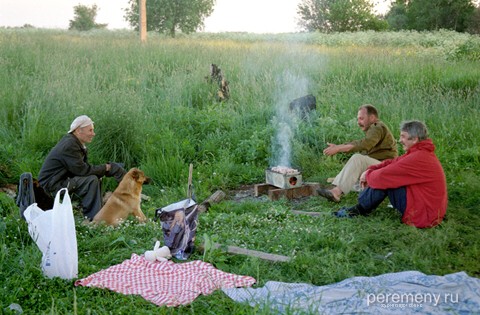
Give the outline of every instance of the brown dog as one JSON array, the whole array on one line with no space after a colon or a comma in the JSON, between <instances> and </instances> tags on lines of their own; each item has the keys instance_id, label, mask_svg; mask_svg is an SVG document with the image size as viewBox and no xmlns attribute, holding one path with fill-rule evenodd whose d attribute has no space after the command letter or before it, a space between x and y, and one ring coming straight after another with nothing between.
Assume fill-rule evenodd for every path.
<instances>
[{"instance_id":1,"label":"brown dog","mask_svg":"<svg viewBox=\"0 0 480 315\"><path fill-rule=\"evenodd\" d=\"M149 177L145 176L144 172L136 168L131 168L124 176L118 186L98 213L94 217L93 222L97 224L103 222L108 225L116 226L126 219L131 213L142 223L147 220L140 207L141 200L142 184L151 182Z\"/></svg>"}]
</instances>

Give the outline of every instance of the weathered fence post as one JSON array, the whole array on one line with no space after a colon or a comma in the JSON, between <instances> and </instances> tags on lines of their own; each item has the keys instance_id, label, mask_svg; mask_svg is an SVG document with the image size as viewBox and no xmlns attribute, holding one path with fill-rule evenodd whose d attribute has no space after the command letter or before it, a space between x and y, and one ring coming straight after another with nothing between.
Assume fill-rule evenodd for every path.
<instances>
[{"instance_id":1,"label":"weathered fence post","mask_svg":"<svg viewBox=\"0 0 480 315\"><path fill-rule=\"evenodd\" d=\"M140 34L140 38L142 43L146 42L147 36L147 23L146 4L146 0L140 0L139 12L139 16L140 20L139 22L140 28L139 26Z\"/></svg>"}]
</instances>

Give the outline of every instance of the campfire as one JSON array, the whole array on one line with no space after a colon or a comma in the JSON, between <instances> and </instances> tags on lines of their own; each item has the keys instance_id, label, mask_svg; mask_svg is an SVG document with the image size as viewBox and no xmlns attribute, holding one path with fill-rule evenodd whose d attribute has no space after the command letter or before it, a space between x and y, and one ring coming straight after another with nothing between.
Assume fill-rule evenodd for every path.
<instances>
[{"instance_id":1,"label":"campfire","mask_svg":"<svg viewBox=\"0 0 480 315\"><path fill-rule=\"evenodd\" d=\"M302 186L302 176L299 170L284 166L276 166L270 168L266 170L266 183L274 186L280 188L285 189L298 187Z\"/></svg>"},{"instance_id":2,"label":"campfire","mask_svg":"<svg viewBox=\"0 0 480 315\"><path fill-rule=\"evenodd\" d=\"M271 166L265 171L266 183L255 185L255 197L263 194L267 194L271 200L277 200L282 197L290 199L299 198L313 195L316 191L313 187L312 183L304 183L302 180L302 175L300 170L290 167L292 158L292 141L299 123L308 115L310 111L315 110L316 106L316 98L312 95L308 95L303 97L296 99L289 104L283 101L286 97L281 97L277 105L276 116L272 121L275 125L277 131L272 143L272 151ZM287 84L287 88L294 85Z\"/></svg>"}]
</instances>

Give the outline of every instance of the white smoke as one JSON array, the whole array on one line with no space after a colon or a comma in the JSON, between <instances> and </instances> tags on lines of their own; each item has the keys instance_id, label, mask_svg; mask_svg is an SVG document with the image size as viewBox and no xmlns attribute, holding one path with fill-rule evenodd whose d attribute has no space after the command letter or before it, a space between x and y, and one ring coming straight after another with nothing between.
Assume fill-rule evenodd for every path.
<instances>
[{"instance_id":1,"label":"white smoke","mask_svg":"<svg viewBox=\"0 0 480 315\"><path fill-rule=\"evenodd\" d=\"M278 87L276 103L276 115L273 117L272 122L276 132L272 141L272 148L273 156L270 162L271 166L282 166L291 167L292 151L293 140L295 136L298 125L301 119L297 116L295 111L290 111L289 106L290 102L296 98L303 96L308 92L308 81L306 78L293 74L289 71L286 71L281 78L278 79L277 86Z\"/></svg>"}]
</instances>

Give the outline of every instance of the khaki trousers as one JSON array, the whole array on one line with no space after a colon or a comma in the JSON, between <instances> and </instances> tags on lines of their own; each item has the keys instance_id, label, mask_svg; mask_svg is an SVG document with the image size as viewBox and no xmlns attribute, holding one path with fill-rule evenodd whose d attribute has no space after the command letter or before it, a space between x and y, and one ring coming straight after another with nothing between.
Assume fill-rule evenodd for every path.
<instances>
[{"instance_id":1,"label":"khaki trousers","mask_svg":"<svg viewBox=\"0 0 480 315\"><path fill-rule=\"evenodd\" d=\"M352 155L338 175L337 175L332 183L336 186L340 188L344 194L348 194L351 190L355 190L359 191L359 187L355 187L358 183L361 174L366 171L369 166L374 165L381 163L381 162L377 160L366 155L355 153L357 154Z\"/></svg>"}]
</instances>

